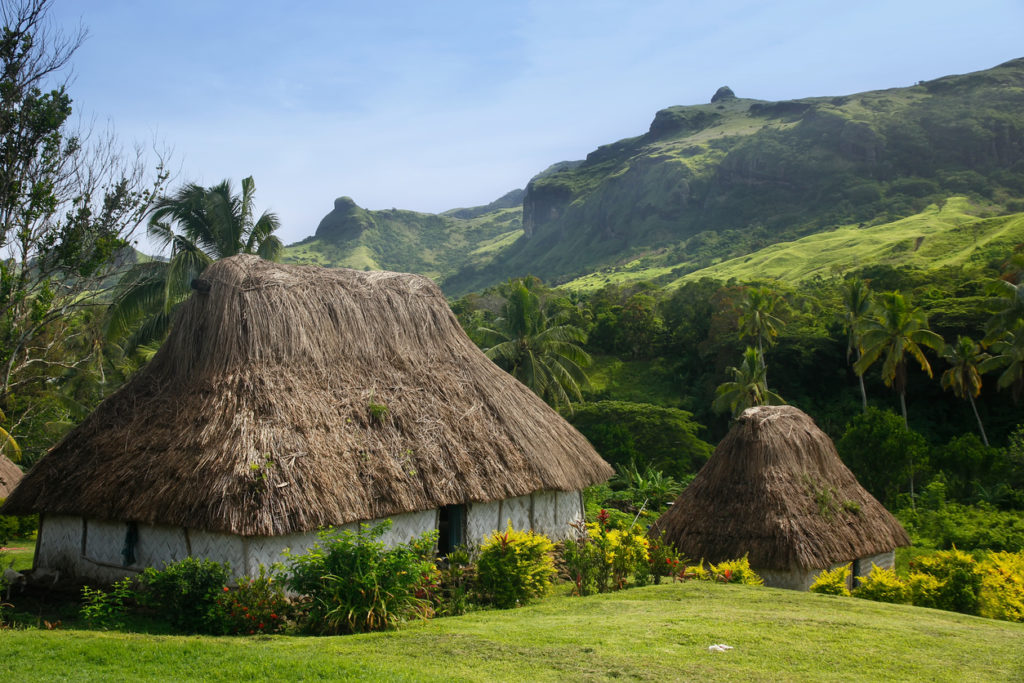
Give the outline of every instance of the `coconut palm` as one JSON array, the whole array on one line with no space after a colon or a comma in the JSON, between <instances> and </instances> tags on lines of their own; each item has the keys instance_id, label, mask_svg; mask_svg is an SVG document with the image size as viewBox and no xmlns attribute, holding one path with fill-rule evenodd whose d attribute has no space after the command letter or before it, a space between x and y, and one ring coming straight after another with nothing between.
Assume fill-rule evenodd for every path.
<instances>
[{"instance_id":1,"label":"coconut palm","mask_svg":"<svg viewBox=\"0 0 1024 683\"><path fill-rule=\"evenodd\" d=\"M782 320L775 315L781 301L779 294L767 287L748 287L738 303L739 315L738 321L740 340L751 339L756 342L756 350L766 379L766 363L764 351L764 346L773 344L783 324Z\"/></svg>"},{"instance_id":2,"label":"coconut palm","mask_svg":"<svg viewBox=\"0 0 1024 683\"><path fill-rule=\"evenodd\" d=\"M942 355L950 366L942 375L941 382L943 388L954 392L957 397L968 399L978 423L980 433L985 446L989 445L982 421L978 412L974 398L979 395L982 385L980 366L986 359L990 358L989 354L983 352L981 346L968 336L958 336L956 343L946 347Z\"/></svg>"},{"instance_id":3,"label":"coconut palm","mask_svg":"<svg viewBox=\"0 0 1024 683\"><path fill-rule=\"evenodd\" d=\"M578 328L564 322L564 315L559 312L549 318L535 290L536 280L510 280L508 296L502 312L492 328L484 327L479 329L485 344L491 344L484 350L488 357L550 404L571 406L571 400L582 400L581 388L587 384L587 376L582 368L590 363L590 356L579 346L585 342L585 333Z\"/></svg>"},{"instance_id":4,"label":"coconut palm","mask_svg":"<svg viewBox=\"0 0 1024 683\"><path fill-rule=\"evenodd\" d=\"M1017 284L1004 280L995 280L988 290L994 295L990 302L990 309L993 315L987 326L986 343L995 340L1006 331L1011 329L1019 322L1024 320L1024 282Z\"/></svg>"},{"instance_id":5,"label":"coconut palm","mask_svg":"<svg viewBox=\"0 0 1024 683\"><path fill-rule=\"evenodd\" d=\"M242 181L240 195L234 193L229 180L207 188L193 183L185 185L175 195L157 200L147 225L147 233L161 248L170 250L170 261L152 260L136 264L123 278L109 313L107 333L109 339L129 334L128 349L161 341L166 335L174 308L189 295L191 282L213 261L243 253L255 254L269 260L279 260L284 245L274 233L281 223L275 213L265 212L254 219L254 182L251 176Z\"/></svg>"},{"instance_id":6,"label":"coconut palm","mask_svg":"<svg viewBox=\"0 0 1024 683\"><path fill-rule=\"evenodd\" d=\"M843 306L842 323L847 334L847 362L851 364L851 356L855 355L854 362L859 361L862 356L860 325L870 312L872 301L871 293L867 282L857 277L845 280L841 287L841 294ZM864 381L862 373L857 373L862 399L863 412L866 412L868 406Z\"/></svg>"},{"instance_id":7,"label":"coconut palm","mask_svg":"<svg viewBox=\"0 0 1024 683\"><path fill-rule=\"evenodd\" d=\"M1002 370L997 380L997 385L999 389L1011 388L1015 403L1024 391L1024 321L1018 321L1012 329L1005 332L990 344L990 349L993 354L979 365L979 371L984 372Z\"/></svg>"},{"instance_id":8,"label":"coconut palm","mask_svg":"<svg viewBox=\"0 0 1024 683\"><path fill-rule=\"evenodd\" d=\"M945 345L940 335L930 330L925 313L913 305L899 292L887 292L881 294L873 309L873 313L862 322L860 330L863 355L854 365L854 370L861 375L877 361L882 358L882 378L886 385L892 387L899 395L904 424L908 427L905 395L907 371L907 355L917 361L923 371L932 377L932 370L922 348L940 349Z\"/></svg>"},{"instance_id":9,"label":"coconut palm","mask_svg":"<svg viewBox=\"0 0 1024 683\"><path fill-rule=\"evenodd\" d=\"M758 350L747 346L740 367L730 367L726 370L733 375L733 380L719 385L716 390L716 397L712 407L717 412L730 412L735 419L746 409L753 406L786 404L782 397L768 389L765 380L765 368Z\"/></svg>"}]
</instances>

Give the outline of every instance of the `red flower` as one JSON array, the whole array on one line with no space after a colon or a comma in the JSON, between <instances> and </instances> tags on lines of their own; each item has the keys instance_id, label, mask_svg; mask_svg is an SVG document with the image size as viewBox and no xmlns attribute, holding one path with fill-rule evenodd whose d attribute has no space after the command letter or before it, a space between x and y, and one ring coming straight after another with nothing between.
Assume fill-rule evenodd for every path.
<instances>
[{"instance_id":1,"label":"red flower","mask_svg":"<svg viewBox=\"0 0 1024 683\"><path fill-rule=\"evenodd\" d=\"M732 573L730 569L725 569L724 574L726 581L730 581L732 576Z\"/></svg>"},{"instance_id":2,"label":"red flower","mask_svg":"<svg viewBox=\"0 0 1024 683\"><path fill-rule=\"evenodd\" d=\"M223 589L224 592L229 592L229 590L230 590L228 586L224 586Z\"/></svg>"},{"instance_id":3,"label":"red flower","mask_svg":"<svg viewBox=\"0 0 1024 683\"><path fill-rule=\"evenodd\" d=\"M270 614L270 618L275 620L279 618L278 617L276 614L272 613Z\"/></svg>"}]
</instances>

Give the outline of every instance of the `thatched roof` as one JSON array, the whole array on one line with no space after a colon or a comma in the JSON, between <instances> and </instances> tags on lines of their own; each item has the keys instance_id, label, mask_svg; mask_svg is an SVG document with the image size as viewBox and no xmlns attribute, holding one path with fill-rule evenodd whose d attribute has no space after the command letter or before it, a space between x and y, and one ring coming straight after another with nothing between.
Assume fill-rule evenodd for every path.
<instances>
[{"instance_id":1,"label":"thatched roof","mask_svg":"<svg viewBox=\"0 0 1024 683\"><path fill-rule=\"evenodd\" d=\"M655 525L686 557L717 562L749 554L752 567L773 570L816 569L909 545L909 537L896 519L862 487L840 459L830 438L804 413L791 406L764 406L745 410L696 477Z\"/></svg>"},{"instance_id":2,"label":"thatched roof","mask_svg":"<svg viewBox=\"0 0 1024 683\"><path fill-rule=\"evenodd\" d=\"M2 454L0 454L0 499L6 498L22 478L23 474L19 467Z\"/></svg>"},{"instance_id":3,"label":"thatched roof","mask_svg":"<svg viewBox=\"0 0 1024 683\"><path fill-rule=\"evenodd\" d=\"M184 305L167 340L151 362L45 456L26 476L5 507L8 511L82 515L101 519L170 524L249 535L276 535L458 503L495 501L540 490L576 490L611 477L613 471L578 432L536 396L489 360L464 334L437 286L423 276L273 264L252 256L238 256L213 263L195 284L197 290Z\"/></svg>"}]
</instances>

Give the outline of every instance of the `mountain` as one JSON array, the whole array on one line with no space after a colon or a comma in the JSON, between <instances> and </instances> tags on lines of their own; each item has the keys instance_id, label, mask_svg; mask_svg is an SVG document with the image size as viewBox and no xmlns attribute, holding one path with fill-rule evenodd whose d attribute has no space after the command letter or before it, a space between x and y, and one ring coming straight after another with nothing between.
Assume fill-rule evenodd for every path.
<instances>
[{"instance_id":1,"label":"mountain","mask_svg":"<svg viewBox=\"0 0 1024 683\"><path fill-rule=\"evenodd\" d=\"M557 164L528 182L520 209L508 206L515 194L486 207L458 210L437 216L407 212L367 212L342 199L308 243L289 249L289 256L347 265L415 270L437 277L450 295L477 290L512 276L530 273L556 283L639 262L670 280L730 258L745 256L765 247L848 226L879 226L919 214L953 196L968 196L976 214L996 215L1024 210L1024 58L984 71L921 82L914 86L849 95L771 102L740 98L723 86L708 104L670 107L657 113L645 134L599 147L582 161Z\"/></svg>"}]
</instances>

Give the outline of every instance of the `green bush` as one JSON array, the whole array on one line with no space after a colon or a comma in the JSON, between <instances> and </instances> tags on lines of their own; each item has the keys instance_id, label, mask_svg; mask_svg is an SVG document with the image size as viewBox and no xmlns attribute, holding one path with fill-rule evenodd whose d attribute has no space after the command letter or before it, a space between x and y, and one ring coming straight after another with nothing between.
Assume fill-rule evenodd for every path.
<instances>
[{"instance_id":1,"label":"green bush","mask_svg":"<svg viewBox=\"0 0 1024 683\"><path fill-rule=\"evenodd\" d=\"M431 598L435 614L439 616L460 616L469 610L471 590L476 576L476 569L470 550L464 546L459 546L440 562L436 590L432 591Z\"/></svg>"},{"instance_id":2,"label":"green bush","mask_svg":"<svg viewBox=\"0 0 1024 683\"><path fill-rule=\"evenodd\" d=\"M151 567L144 570L140 577L140 584L143 589L140 598L144 604L155 609L176 628L188 632L216 633L221 630L219 608L217 602L218 595L223 592L230 575L230 564L188 557L159 570Z\"/></svg>"},{"instance_id":3,"label":"green bush","mask_svg":"<svg viewBox=\"0 0 1024 683\"><path fill-rule=\"evenodd\" d=\"M591 537L586 524L581 521L572 525L573 532L563 545L562 557L570 579L574 584L573 594L584 596L607 590L610 582L611 568L605 557L604 549Z\"/></svg>"},{"instance_id":4,"label":"green bush","mask_svg":"<svg viewBox=\"0 0 1024 683\"><path fill-rule=\"evenodd\" d=\"M291 605L281 585L273 573L268 573L264 566L260 564L258 576L252 578L242 577L237 580L237 587L231 591L226 585L216 599L217 607L218 631L227 634L281 633L286 626L291 610Z\"/></svg>"},{"instance_id":5,"label":"green bush","mask_svg":"<svg viewBox=\"0 0 1024 683\"><path fill-rule=\"evenodd\" d=\"M979 595L984 574L974 557L965 552L954 549L947 551L941 551L931 555L919 557L911 564L912 568L921 573L933 576L940 582L935 598L936 602L935 606L941 609L969 614L978 614L979 604Z\"/></svg>"},{"instance_id":6,"label":"green bush","mask_svg":"<svg viewBox=\"0 0 1024 683\"><path fill-rule=\"evenodd\" d=\"M655 584L660 584L662 578L675 577L681 570L685 564L685 559L672 544L666 541L665 532L661 531L658 536L649 538L648 552L651 575Z\"/></svg>"},{"instance_id":7,"label":"green bush","mask_svg":"<svg viewBox=\"0 0 1024 683\"><path fill-rule=\"evenodd\" d=\"M810 592L821 594L832 595L851 596L848 584L851 572L850 564L846 564L830 570L824 570L817 576L815 580L809 588Z\"/></svg>"},{"instance_id":8,"label":"green bush","mask_svg":"<svg viewBox=\"0 0 1024 683\"><path fill-rule=\"evenodd\" d=\"M926 487L927 506L919 506L916 511L908 508L897 511L897 516L916 540L916 544L930 545L943 549L959 548L967 550L986 549L994 551L1017 552L1024 550L1024 513L1017 511L999 510L987 503L981 502L975 505L948 503L938 497L942 489L933 483Z\"/></svg>"},{"instance_id":9,"label":"green bush","mask_svg":"<svg viewBox=\"0 0 1024 683\"><path fill-rule=\"evenodd\" d=\"M119 629L124 627L124 620L129 602L133 602L135 593L133 582L129 576L113 583L110 592L84 585L81 592L82 602L79 613L83 620L92 628L106 629Z\"/></svg>"},{"instance_id":10,"label":"green bush","mask_svg":"<svg viewBox=\"0 0 1024 683\"><path fill-rule=\"evenodd\" d=\"M38 515L16 516L0 515L0 547L8 544L12 539L29 536L38 529ZM0 507L5 502L5 498L0 498Z\"/></svg>"},{"instance_id":11,"label":"green bush","mask_svg":"<svg viewBox=\"0 0 1024 683\"><path fill-rule=\"evenodd\" d=\"M860 579L860 585L851 592L854 597L882 602L903 604L909 602L910 596L908 588L893 570L880 568L872 563L872 568L868 576Z\"/></svg>"},{"instance_id":12,"label":"green bush","mask_svg":"<svg viewBox=\"0 0 1024 683\"><path fill-rule=\"evenodd\" d=\"M287 554L288 573L285 581L288 589L308 598L308 612L305 618L306 629L318 633L331 635L391 629L409 618L432 616L433 611L428 597L435 584L437 570L433 561L433 549L436 539L436 531L426 533L408 543L388 548L379 539L392 526L389 519L372 527L363 524L358 531L328 529L320 533L318 542L303 554Z\"/></svg>"},{"instance_id":13,"label":"green bush","mask_svg":"<svg viewBox=\"0 0 1024 683\"><path fill-rule=\"evenodd\" d=\"M979 597L979 615L986 617L1016 622L1024 622L1024 552L1011 553L1001 552L992 554L984 564L982 585Z\"/></svg>"},{"instance_id":14,"label":"green bush","mask_svg":"<svg viewBox=\"0 0 1024 683\"><path fill-rule=\"evenodd\" d=\"M505 532L494 532L482 545L478 562L478 589L482 600L501 608L509 608L526 604L531 600L544 594L550 584L555 571L552 555L553 543L545 536L529 531L516 531L510 525Z\"/></svg>"}]
</instances>

